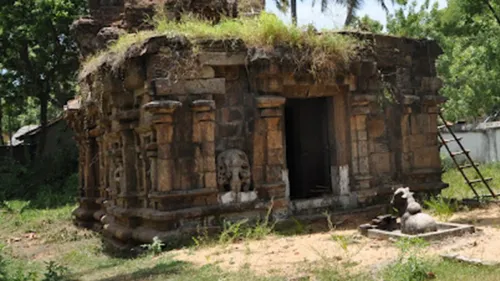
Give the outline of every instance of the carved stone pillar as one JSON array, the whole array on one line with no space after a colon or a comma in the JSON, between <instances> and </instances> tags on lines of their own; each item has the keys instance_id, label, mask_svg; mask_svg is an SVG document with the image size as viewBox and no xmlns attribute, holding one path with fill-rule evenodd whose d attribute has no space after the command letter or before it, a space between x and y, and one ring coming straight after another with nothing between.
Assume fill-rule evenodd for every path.
<instances>
[{"instance_id":1,"label":"carved stone pillar","mask_svg":"<svg viewBox=\"0 0 500 281\"><path fill-rule=\"evenodd\" d=\"M211 100L195 100L192 104L192 109L194 113L193 118L193 144L197 146L195 152L195 161L196 165L195 170L198 176L197 185L198 188L204 188L215 191L217 188L216 165L215 154L215 101Z\"/></svg>"},{"instance_id":2,"label":"carved stone pillar","mask_svg":"<svg viewBox=\"0 0 500 281\"><path fill-rule=\"evenodd\" d=\"M255 125L254 141L253 164L253 180L260 197L258 198L269 199L273 198L278 199L286 197L286 186L283 180L283 171L285 168L285 156L283 130L283 106L286 100L285 98L277 96L262 96L257 98L258 116Z\"/></svg>"},{"instance_id":3,"label":"carved stone pillar","mask_svg":"<svg viewBox=\"0 0 500 281\"><path fill-rule=\"evenodd\" d=\"M152 159L156 159L156 163L151 163L152 187L153 191L166 192L171 191L173 188L172 184L173 180L173 169L172 165L173 160L172 156L171 147L174 129L173 122L173 114L177 108L183 104L179 101L167 100L159 100L150 102L144 105L145 110L153 114L153 121L156 134L157 154L157 158L152 157Z\"/></svg>"},{"instance_id":4,"label":"carved stone pillar","mask_svg":"<svg viewBox=\"0 0 500 281\"><path fill-rule=\"evenodd\" d=\"M358 191L361 191L370 189L372 177L370 171L370 155L369 140L367 124L367 117L379 108L375 104L377 97L374 95L357 94L352 96L351 103L351 122L350 126L351 130L351 154L352 174L354 181L353 188ZM376 194L362 194L362 192L358 192L360 197L368 197Z\"/></svg>"}]
</instances>

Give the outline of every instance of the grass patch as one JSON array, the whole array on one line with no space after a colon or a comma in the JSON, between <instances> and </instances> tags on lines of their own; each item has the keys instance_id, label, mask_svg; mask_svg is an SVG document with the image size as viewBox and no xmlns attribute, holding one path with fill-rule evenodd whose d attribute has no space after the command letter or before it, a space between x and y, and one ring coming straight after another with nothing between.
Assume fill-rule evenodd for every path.
<instances>
[{"instance_id":1,"label":"grass patch","mask_svg":"<svg viewBox=\"0 0 500 281\"><path fill-rule=\"evenodd\" d=\"M399 239L396 244L400 252L400 253L396 262L392 264L383 271L383 279L386 281L423 281L431 278L435 275L432 271L432 263L421 254L428 245L425 241L419 238L412 238L410 239Z\"/></svg>"},{"instance_id":2,"label":"grass patch","mask_svg":"<svg viewBox=\"0 0 500 281\"><path fill-rule=\"evenodd\" d=\"M226 221L223 222L223 231L216 237L211 237L206 230L198 231L201 233L196 237L191 237L196 247L211 246L218 244L225 245L237 242L263 239L269 235L274 233L275 223L271 223L270 218L272 210L272 203L271 203L263 220L258 220L251 224L248 219L240 220L236 222Z\"/></svg>"},{"instance_id":3,"label":"grass patch","mask_svg":"<svg viewBox=\"0 0 500 281\"><path fill-rule=\"evenodd\" d=\"M428 200L427 199L424 203L425 207L430 210L431 213L436 216L440 219L445 221L452 217L455 212L458 211L459 206L458 205L457 201L451 201L442 197L443 196L436 196L438 197L433 197Z\"/></svg>"},{"instance_id":4,"label":"grass patch","mask_svg":"<svg viewBox=\"0 0 500 281\"><path fill-rule=\"evenodd\" d=\"M237 280L248 281L287 280L276 273L259 276L246 267L236 271L226 271L213 264L199 267L176 259L170 252L154 253L154 251L134 259L124 259L108 256L102 251L100 239L94 235L83 235L76 239L34 240L28 243L24 239L0 250L0 280L18 281L79 280L85 281L98 280L104 281L141 280ZM416 272L428 271L434 273L438 280L448 280L489 281L498 280L500 269L475 266L446 261L421 259L420 254L413 261L411 257L414 247L422 246L416 241L402 241L400 247L402 254L401 262L390 267L387 271L396 269L401 275L392 274L390 279L383 280L390 281L419 280L410 278ZM0 237L4 238L23 233L27 230L37 228L41 237L46 237L57 232L62 228L70 232L79 230L72 226L70 214L74 206L67 206L49 210L39 210L23 207L28 203L22 202L9 202L14 211L1 210L2 228L0 228ZM337 260L324 259L308 266L303 271L307 276L300 280L334 280L338 281L357 280L374 280L365 272L355 274L345 269L348 265ZM261 225L266 231L252 229L256 239L262 238L265 233L270 233L272 224L266 225L262 219ZM236 237L246 237L245 232L228 226L227 230L232 229L232 234L239 233ZM345 243L347 237L335 236L340 243ZM238 241L238 239L227 238L231 241ZM195 256L197 249L192 249ZM43 279L48 276L54 279ZM226 237L235 237L228 234Z\"/></svg>"},{"instance_id":5,"label":"grass patch","mask_svg":"<svg viewBox=\"0 0 500 281\"><path fill-rule=\"evenodd\" d=\"M123 35L106 50L88 59L83 66L79 77L84 77L90 73L95 72L102 64L108 64L113 69L118 68L124 61L127 50L133 45L143 42L149 38L160 35L171 36L183 36L191 40L202 39L242 39L249 48L256 48L271 52L277 48L285 48L287 52L285 58L295 65L298 71L307 71L318 79L335 77L339 70L345 68L350 60L356 53L356 49L361 43L352 37L328 32L318 33L309 27L299 27L285 24L275 15L263 12L259 17L230 19L225 19L215 25L208 21L191 16L185 16L178 22L169 20L164 12L160 11L152 19L155 29L151 31L144 31L136 33Z\"/></svg>"},{"instance_id":6,"label":"grass patch","mask_svg":"<svg viewBox=\"0 0 500 281\"><path fill-rule=\"evenodd\" d=\"M468 186L463 177L460 173L456 168L449 168L443 175L443 181L449 184L449 188L442 190L442 196L446 198L454 198L459 199L470 198L474 198L475 196L473 192L469 186ZM488 183L495 192L500 193L500 178L496 176L500 167L500 163L489 163L478 167L482 174L486 178L491 177L494 179ZM477 184L474 186L480 195L489 195L489 193L485 186L481 184ZM465 172L469 179L474 179L479 178L474 170L475 169L466 169Z\"/></svg>"}]
</instances>

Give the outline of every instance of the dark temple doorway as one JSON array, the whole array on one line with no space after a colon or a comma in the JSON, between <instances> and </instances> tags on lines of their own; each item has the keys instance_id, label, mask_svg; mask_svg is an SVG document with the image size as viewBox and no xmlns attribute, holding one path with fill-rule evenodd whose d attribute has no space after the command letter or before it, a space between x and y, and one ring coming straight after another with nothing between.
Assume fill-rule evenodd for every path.
<instances>
[{"instance_id":1,"label":"dark temple doorway","mask_svg":"<svg viewBox=\"0 0 500 281\"><path fill-rule=\"evenodd\" d=\"M286 153L287 159L287 165L289 170L290 194L290 199L302 199L318 197L332 192L331 186L330 165L330 153L328 133L328 98L312 98L310 99L287 99L285 106Z\"/></svg>"}]
</instances>

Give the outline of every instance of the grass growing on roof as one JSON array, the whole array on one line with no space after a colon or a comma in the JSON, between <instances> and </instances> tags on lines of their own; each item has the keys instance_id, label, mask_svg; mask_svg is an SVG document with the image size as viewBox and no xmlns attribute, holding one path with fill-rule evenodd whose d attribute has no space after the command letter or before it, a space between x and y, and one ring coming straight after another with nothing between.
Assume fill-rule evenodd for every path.
<instances>
[{"instance_id":1,"label":"grass growing on roof","mask_svg":"<svg viewBox=\"0 0 500 281\"><path fill-rule=\"evenodd\" d=\"M259 17L231 19L223 19L219 24L214 25L209 21L190 16L185 16L178 22L169 20L163 11L159 11L152 20L156 29L122 36L106 50L87 60L84 64L81 75L85 76L95 70L105 62L115 68L119 66L124 60L126 51L134 44L139 43L153 36L163 35L170 36L184 36L190 39L226 39L237 38L242 39L249 48L258 48L270 51L277 47L287 47L293 49L291 56L297 65L307 67L309 72L318 77L321 71L334 71L347 65L360 42L348 36L328 32L320 33L315 32L311 27L298 27L283 23L277 16L267 13L261 13Z\"/></svg>"}]
</instances>

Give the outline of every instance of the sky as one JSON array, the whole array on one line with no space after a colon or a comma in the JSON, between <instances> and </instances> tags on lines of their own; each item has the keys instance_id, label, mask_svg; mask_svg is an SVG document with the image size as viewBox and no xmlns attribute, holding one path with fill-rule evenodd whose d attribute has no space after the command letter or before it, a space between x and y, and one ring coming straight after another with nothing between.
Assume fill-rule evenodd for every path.
<instances>
[{"instance_id":1,"label":"sky","mask_svg":"<svg viewBox=\"0 0 500 281\"><path fill-rule=\"evenodd\" d=\"M338 28L342 27L346 14L346 8L335 4L331 4L328 11L321 13L320 0L316 0L316 6L312 7L312 0L297 0L298 25L313 24L317 29L328 28ZM365 0L365 4L357 14L359 16L367 15L371 18L381 22L385 27L386 19L386 13L380 6L376 0ZM289 11L286 15L284 14L277 9L273 0L266 0L266 11L271 12L279 16L284 21L288 23L291 22ZM438 2L440 8L446 7L447 0L431 0L431 7L433 2ZM395 6L392 5L390 0L385 0L390 12L394 11ZM426 0L417 0L417 8ZM334 2L333 0L329 2Z\"/></svg>"}]
</instances>

